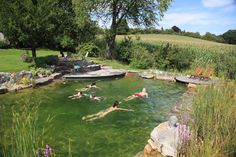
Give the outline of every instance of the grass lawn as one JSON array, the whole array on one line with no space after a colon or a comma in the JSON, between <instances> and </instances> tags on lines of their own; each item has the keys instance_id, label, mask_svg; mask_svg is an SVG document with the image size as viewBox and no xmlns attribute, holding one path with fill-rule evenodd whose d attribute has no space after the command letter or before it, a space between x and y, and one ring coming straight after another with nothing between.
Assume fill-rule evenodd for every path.
<instances>
[{"instance_id":1,"label":"grass lawn","mask_svg":"<svg viewBox=\"0 0 236 157\"><path fill-rule=\"evenodd\" d=\"M0 49L0 72L14 72L24 70L29 70L30 66L32 66L32 63L25 63L21 61L21 57L20 57L25 51L26 50L14 49ZM41 49L43 50L37 50L37 57L41 57L51 55L56 55L60 54L56 51L49 50L45 50ZM31 51L29 51L29 54L31 54Z\"/></svg>"}]
</instances>

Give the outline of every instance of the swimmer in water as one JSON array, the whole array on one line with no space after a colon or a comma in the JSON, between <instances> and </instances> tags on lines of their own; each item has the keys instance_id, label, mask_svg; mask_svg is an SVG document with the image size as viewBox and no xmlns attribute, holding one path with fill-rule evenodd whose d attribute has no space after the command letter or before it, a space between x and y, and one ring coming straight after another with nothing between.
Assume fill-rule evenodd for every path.
<instances>
[{"instance_id":1,"label":"swimmer in water","mask_svg":"<svg viewBox=\"0 0 236 157\"><path fill-rule=\"evenodd\" d=\"M80 90L77 94L67 97L73 99L78 99L82 97L83 96L83 92L81 91Z\"/></svg>"},{"instance_id":2,"label":"swimmer in water","mask_svg":"<svg viewBox=\"0 0 236 157\"><path fill-rule=\"evenodd\" d=\"M115 101L112 106L106 109L95 114L90 115L82 117L82 120L91 121L96 120L94 119L98 119L104 117L109 113L113 111L119 110L130 111L134 111L134 110L123 108L119 108L118 105L121 104L117 101Z\"/></svg>"},{"instance_id":3,"label":"swimmer in water","mask_svg":"<svg viewBox=\"0 0 236 157\"><path fill-rule=\"evenodd\" d=\"M78 91L86 91L92 88L100 88L96 86L96 82L91 83L90 85L88 85L85 87L81 89L75 89Z\"/></svg>"},{"instance_id":4,"label":"swimmer in water","mask_svg":"<svg viewBox=\"0 0 236 157\"><path fill-rule=\"evenodd\" d=\"M143 88L141 92L137 93L135 93L135 94L124 99L126 101L132 100L139 97L145 98L144 97L148 98L148 94L146 90L146 88Z\"/></svg>"}]
</instances>

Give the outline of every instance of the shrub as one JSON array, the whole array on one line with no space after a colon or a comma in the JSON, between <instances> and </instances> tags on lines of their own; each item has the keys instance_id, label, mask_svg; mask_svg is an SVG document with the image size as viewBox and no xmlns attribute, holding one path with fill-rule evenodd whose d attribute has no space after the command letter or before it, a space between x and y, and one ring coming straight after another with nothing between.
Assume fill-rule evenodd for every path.
<instances>
[{"instance_id":1,"label":"shrub","mask_svg":"<svg viewBox=\"0 0 236 157\"><path fill-rule=\"evenodd\" d=\"M51 55L43 57L38 57L36 61L37 68L38 67L47 67L47 65L56 65L58 61L58 56L54 55Z\"/></svg>"},{"instance_id":2,"label":"shrub","mask_svg":"<svg viewBox=\"0 0 236 157\"><path fill-rule=\"evenodd\" d=\"M40 77L48 76L52 74L54 72L50 69L42 68L31 68L30 72L31 71L33 75L33 77L39 76Z\"/></svg>"},{"instance_id":3,"label":"shrub","mask_svg":"<svg viewBox=\"0 0 236 157\"><path fill-rule=\"evenodd\" d=\"M153 64L153 58L152 54L147 51L144 47L136 45L132 49L132 55L131 64L130 62L131 66L132 66L136 68L145 69L152 66Z\"/></svg>"},{"instance_id":4,"label":"shrub","mask_svg":"<svg viewBox=\"0 0 236 157\"><path fill-rule=\"evenodd\" d=\"M227 53L222 53L218 55L218 57L216 61L216 65L217 64L215 69L216 73L218 76L222 76L229 79L233 79L236 80L236 51L232 51Z\"/></svg>"},{"instance_id":5,"label":"shrub","mask_svg":"<svg viewBox=\"0 0 236 157\"><path fill-rule=\"evenodd\" d=\"M0 49L5 49L10 48L10 44L3 40L0 40Z\"/></svg>"},{"instance_id":6,"label":"shrub","mask_svg":"<svg viewBox=\"0 0 236 157\"><path fill-rule=\"evenodd\" d=\"M88 42L90 43L85 43L80 45L77 49L77 51L79 51L82 56L85 56L87 52L89 52L88 56L91 57L98 57L99 55L100 50L98 46L94 45L96 44L92 42Z\"/></svg>"},{"instance_id":7,"label":"shrub","mask_svg":"<svg viewBox=\"0 0 236 157\"><path fill-rule=\"evenodd\" d=\"M131 37L125 37L117 47L119 47L116 50L117 55L116 55L118 60L119 60L125 63L129 64L131 62L132 48L134 45L133 41L132 41Z\"/></svg>"},{"instance_id":8,"label":"shrub","mask_svg":"<svg viewBox=\"0 0 236 157\"><path fill-rule=\"evenodd\" d=\"M186 49L180 48L176 46L173 46L168 54L167 58L168 60L168 64L169 62L168 67L169 65L172 69L176 69L180 71L186 69L190 68L192 61L194 58L194 57L191 52Z\"/></svg>"},{"instance_id":9,"label":"shrub","mask_svg":"<svg viewBox=\"0 0 236 157\"><path fill-rule=\"evenodd\" d=\"M19 83L25 85L29 85L31 82L29 78L25 77L23 77L20 81Z\"/></svg>"}]
</instances>

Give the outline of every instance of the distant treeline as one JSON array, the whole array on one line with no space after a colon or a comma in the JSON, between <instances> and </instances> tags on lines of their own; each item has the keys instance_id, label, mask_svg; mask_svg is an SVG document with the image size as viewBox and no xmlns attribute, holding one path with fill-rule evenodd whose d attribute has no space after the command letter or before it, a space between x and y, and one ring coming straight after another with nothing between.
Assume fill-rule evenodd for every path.
<instances>
[{"instance_id":1,"label":"distant treeline","mask_svg":"<svg viewBox=\"0 0 236 157\"><path fill-rule=\"evenodd\" d=\"M160 28L162 29L150 28L144 28L146 29L140 28L129 28L127 24L125 23L119 27L117 34L120 35L140 34L170 34L186 36L190 37L197 38L205 40L218 42L221 43L236 44L236 30L229 30L221 35L216 35L212 33L208 32L207 32L203 35L202 35L198 32L188 32L184 30L183 31L179 28L176 26L174 26L170 29L166 29ZM100 28L99 27L98 34L102 34L107 30Z\"/></svg>"}]
</instances>

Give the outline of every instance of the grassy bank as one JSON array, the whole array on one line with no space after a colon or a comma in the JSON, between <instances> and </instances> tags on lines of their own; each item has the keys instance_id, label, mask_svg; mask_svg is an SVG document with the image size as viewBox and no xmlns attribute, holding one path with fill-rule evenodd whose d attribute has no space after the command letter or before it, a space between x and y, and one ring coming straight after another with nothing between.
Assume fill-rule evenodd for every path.
<instances>
[{"instance_id":1,"label":"grassy bank","mask_svg":"<svg viewBox=\"0 0 236 157\"><path fill-rule=\"evenodd\" d=\"M32 63L26 63L21 61L21 55L26 52L26 50L14 49L0 49L0 72L14 72L24 70L29 70L29 69L32 65ZM42 59L46 56L53 55L58 55L59 53L60 52L49 50L37 50L37 54L38 60ZM29 51L30 56L31 55L31 51Z\"/></svg>"},{"instance_id":2,"label":"grassy bank","mask_svg":"<svg viewBox=\"0 0 236 157\"><path fill-rule=\"evenodd\" d=\"M193 120L193 122L188 124L191 126L192 133L192 137L190 141L185 144L183 151L183 156L199 157L200 156L209 157L234 156L236 152L236 135L235 137L236 131L236 120L236 95L235 91L236 89L235 84L226 83L218 86L200 87L197 91L197 95L194 99L192 104L191 117Z\"/></svg>"}]
</instances>

